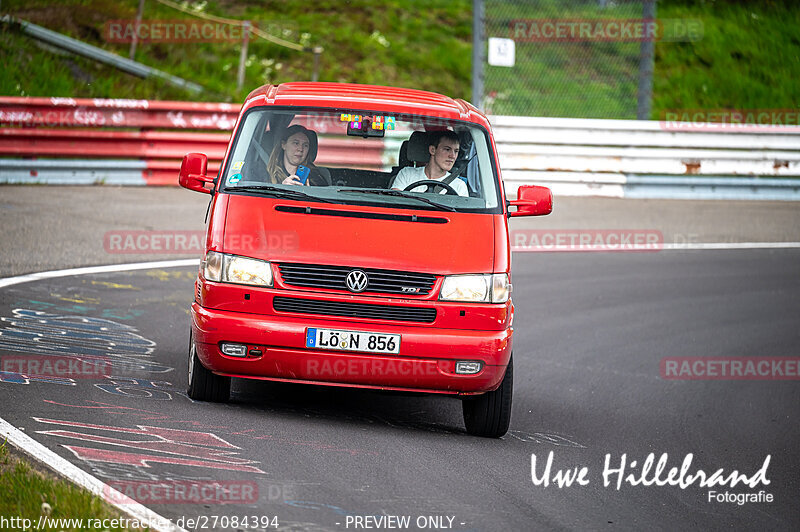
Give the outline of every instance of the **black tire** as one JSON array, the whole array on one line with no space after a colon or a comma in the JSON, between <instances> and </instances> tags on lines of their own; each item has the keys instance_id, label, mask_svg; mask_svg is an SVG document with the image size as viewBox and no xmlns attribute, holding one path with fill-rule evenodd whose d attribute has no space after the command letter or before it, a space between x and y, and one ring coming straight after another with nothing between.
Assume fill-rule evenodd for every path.
<instances>
[{"instance_id":1,"label":"black tire","mask_svg":"<svg viewBox=\"0 0 800 532\"><path fill-rule=\"evenodd\" d=\"M188 396L193 400L217 402L225 402L229 400L230 394L231 378L217 375L213 373L202 365L197 355L195 345L192 338L190 337L188 376L189 383L187 391Z\"/></svg>"},{"instance_id":2,"label":"black tire","mask_svg":"<svg viewBox=\"0 0 800 532\"><path fill-rule=\"evenodd\" d=\"M506 434L510 423L512 403L513 381L513 357L509 362L505 375L499 387L495 391L489 392L476 397L467 398L462 401L463 415L467 433L477 436L498 438Z\"/></svg>"}]
</instances>

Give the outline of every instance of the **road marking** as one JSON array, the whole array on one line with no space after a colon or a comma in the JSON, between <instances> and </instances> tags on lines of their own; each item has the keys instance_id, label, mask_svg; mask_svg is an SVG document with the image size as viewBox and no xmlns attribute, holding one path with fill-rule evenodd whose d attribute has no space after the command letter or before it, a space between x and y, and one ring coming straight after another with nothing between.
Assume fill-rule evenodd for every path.
<instances>
[{"instance_id":1,"label":"road marking","mask_svg":"<svg viewBox=\"0 0 800 532\"><path fill-rule=\"evenodd\" d=\"M726 250L749 249L796 249L800 248L800 242L742 242L740 243L685 243L687 244L678 243L664 244L662 249L669 250L680 250L684 249L691 250L715 250L719 249Z\"/></svg>"},{"instance_id":2,"label":"road marking","mask_svg":"<svg viewBox=\"0 0 800 532\"><path fill-rule=\"evenodd\" d=\"M198 265L200 259L185 259L179 260L121 264L102 266L73 268L69 269L39 272L12 277L0 279L0 288L39 280L56 278L76 275L80 275L129 271L158 268L167 268Z\"/></svg>"},{"instance_id":3,"label":"road marking","mask_svg":"<svg viewBox=\"0 0 800 532\"><path fill-rule=\"evenodd\" d=\"M14 427L5 420L0 417L0 435L16 447L49 467L75 484L82 487L94 495L99 497L133 519L150 524L153 529L166 532L187 532L186 530L172 523L166 518L149 509L106 484L97 478L79 468Z\"/></svg>"},{"instance_id":4,"label":"road marking","mask_svg":"<svg viewBox=\"0 0 800 532\"><path fill-rule=\"evenodd\" d=\"M598 246L590 245L564 245L542 246L511 246L512 252L536 252L540 253L555 252L606 252L610 253L629 252L648 252L694 250L735 250L758 249L800 249L800 242L743 242L739 243L673 243L649 245L620 245L618 249L611 248L607 245Z\"/></svg>"}]
</instances>

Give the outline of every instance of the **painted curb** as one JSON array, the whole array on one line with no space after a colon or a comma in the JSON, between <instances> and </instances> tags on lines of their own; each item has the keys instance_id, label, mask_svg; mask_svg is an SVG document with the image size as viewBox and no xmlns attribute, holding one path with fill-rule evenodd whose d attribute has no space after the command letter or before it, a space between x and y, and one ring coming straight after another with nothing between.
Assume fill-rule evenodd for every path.
<instances>
[{"instance_id":1,"label":"painted curb","mask_svg":"<svg viewBox=\"0 0 800 532\"><path fill-rule=\"evenodd\" d=\"M88 491L141 523L146 523L152 529L164 532L189 532L174 524L168 519L156 513L111 487L58 455L13 426L4 419L0 417L0 435L18 449L36 460L45 464L55 472Z\"/></svg>"},{"instance_id":2,"label":"painted curb","mask_svg":"<svg viewBox=\"0 0 800 532\"><path fill-rule=\"evenodd\" d=\"M22 452L45 464L51 469L80 487L101 498L112 506L141 523L147 523L151 529L163 532L189 532L174 524L167 518L160 515L116 490L55 453L27 435L0 417L0 435ZM164 261L77 268L42 272L0 279L0 288L39 280L95 273L127 271L156 268L163 268L195 265L199 263L199 259L189 259L185 260Z\"/></svg>"}]
</instances>

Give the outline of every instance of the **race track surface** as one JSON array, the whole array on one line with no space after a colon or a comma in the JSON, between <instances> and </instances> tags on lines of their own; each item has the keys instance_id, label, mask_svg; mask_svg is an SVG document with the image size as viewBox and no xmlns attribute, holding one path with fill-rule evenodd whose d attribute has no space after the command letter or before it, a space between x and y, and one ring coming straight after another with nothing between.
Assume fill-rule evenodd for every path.
<instances>
[{"instance_id":1,"label":"race track surface","mask_svg":"<svg viewBox=\"0 0 800 532\"><path fill-rule=\"evenodd\" d=\"M61 277L0 287L0 391L1 416L45 446L114 487L139 496L142 503L170 519L205 517L206 529L227 530L321 530L401 529L407 516L409 529L495 530L632 529L794 530L800 522L800 447L800 384L797 380L693 380L664 378L664 358L690 357L797 357L800 344L800 249L745 250L555 253L514 254L514 407L510 433L498 441L465 435L459 401L452 398L236 380L229 404L194 403L185 395L189 309L196 267L159 268ZM133 205L119 206L115 216L109 190L5 187L1 212L24 211L4 238L4 267L16 273L73 266L128 262L131 257L106 252L102 240L104 232L129 229L202 230L206 198L184 191L130 192L148 200L140 220ZM668 239L692 231L700 241L799 241L796 207L745 203L637 202L567 199L559 216L538 227L533 219L525 220L524 228L657 229ZM651 452L656 460L667 454L663 478L692 455L689 473L738 472L752 478L761 468L768 483L714 487L617 484L613 472L605 486L603 471L626 461L626 473L636 473ZM86 199L82 208L66 201L69 216L97 220L97 227L55 226L48 213L28 213L30 189L62 191ZM67 377L12 370L64 359L97 361L89 370ZM773 502L718 502L710 492L771 494ZM588 482L559 488L553 479L557 471L579 468ZM532 480L532 456L539 478L552 451L550 485ZM218 516L256 516L256 526L234 526ZM199 499L174 492L200 485L215 487ZM36 233L44 248L18 241ZM135 259L161 260L170 255L149 253ZM82 234L89 241L69 241L68 233ZM81 254L62 254L74 246Z\"/></svg>"}]
</instances>

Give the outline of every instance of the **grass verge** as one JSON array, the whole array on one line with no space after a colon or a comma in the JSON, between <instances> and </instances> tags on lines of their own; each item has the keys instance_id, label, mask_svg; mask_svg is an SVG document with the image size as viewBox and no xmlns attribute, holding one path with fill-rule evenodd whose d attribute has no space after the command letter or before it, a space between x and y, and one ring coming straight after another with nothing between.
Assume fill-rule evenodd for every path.
<instances>
[{"instance_id":1,"label":"grass verge","mask_svg":"<svg viewBox=\"0 0 800 532\"><path fill-rule=\"evenodd\" d=\"M29 520L34 528L42 515L48 516L50 520L82 520L85 527L76 526L75 521L69 523L62 521L55 523L51 521L39 530L69 532L89 529L86 525L89 519L104 521L110 525L114 524L111 520L125 517L98 497L58 477L53 473L41 466L32 464L18 451L5 441L0 446L0 530L23 530L23 520ZM110 526L106 528L92 527L98 531L117 532L125 532L140 529L132 529Z\"/></svg>"},{"instance_id":2,"label":"grass verge","mask_svg":"<svg viewBox=\"0 0 800 532\"><path fill-rule=\"evenodd\" d=\"M322 45L319 80L421 88L471 100L472 1L468 0L321 0L311 5L305 0L190 0L183 3L200 13L254 21L274 35L308 46ZM658 0L657 18L701 20L705 35L696 42L656 42L652 119L659 119L667 109L795 109L800 107L800 64L800 9L795 0ZM251 89L263 84L311 79L313 56L257 39L249 41L243 90L235 89L241 45L237 42L141 43L136 51L136 60L207 87L201 95L194 95L155 80L143 80L81 58L56 53L0 25L0 58L5 75L0 77L0 94L9 95L164 99L241 102ZM515 68L485 66L485 90L492 95L491 111L496 114L609 118L635 118L640 43L600 42L560 43L517 42ZM135 19L138 0L59 0L3 0L2 11L127 57L129 44L109 42L104 33L108 21ZM509 21L517 19L630 19L640 17L640 2L485 0L488 37L509 37ZM146 0L144 20L202 19L189 17L154 0Z\"/></svg>"}]
</instances>

